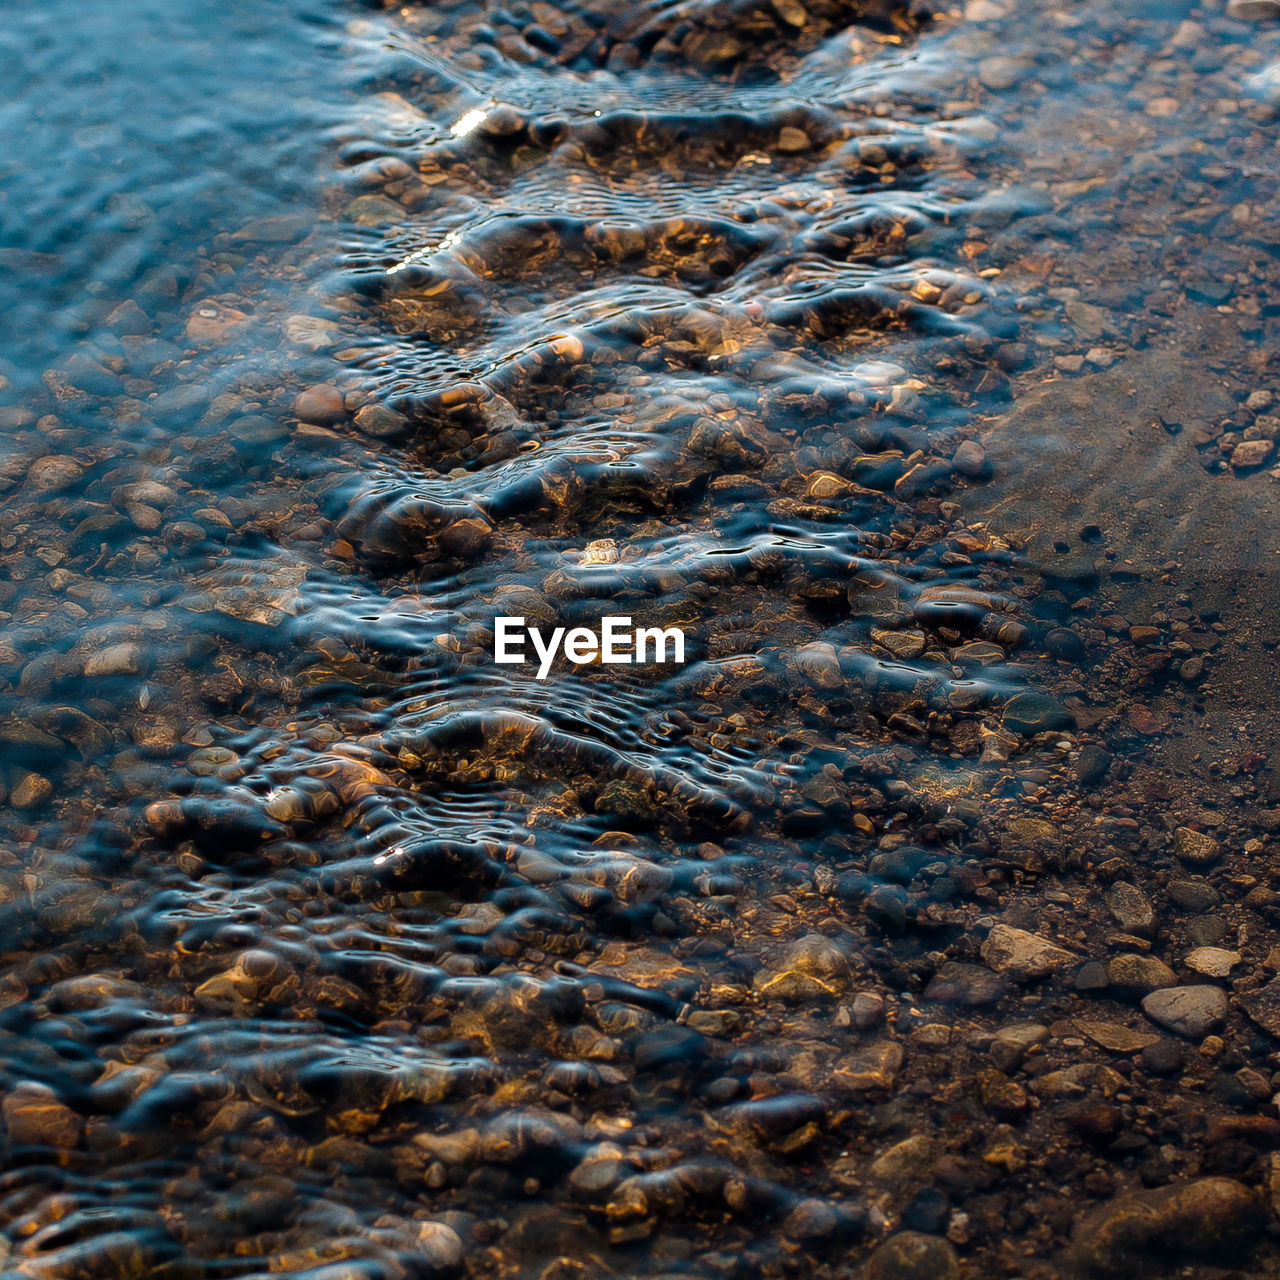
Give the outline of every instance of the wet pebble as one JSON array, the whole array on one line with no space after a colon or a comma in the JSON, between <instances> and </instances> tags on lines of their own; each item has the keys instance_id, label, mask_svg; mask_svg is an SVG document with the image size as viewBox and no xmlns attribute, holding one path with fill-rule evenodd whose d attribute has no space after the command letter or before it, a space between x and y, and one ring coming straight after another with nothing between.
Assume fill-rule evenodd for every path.
<instances>
[{"instance_id":1,"label":"wet pebble","mask_svg":"<svg viewBox=\"0 0 1280 1280\"><path fill-rule=\"evenodd\" d=\"M84 673L87 677L100 678L137 674L141 668L141 649L136 643L126 642L107 646L91 654L85 662Z\"/></svg>"},{"instance_id":2,"label":"wet pebble","mask_svg":"<svg viewBox=\"0 0 1280 1280\"><path fill-rule=\"evenodd\" d=\"M1107 891L1106 899L1109 910L1114 920L1124 931L1141 936L1149 936L1155 928L1156 918L1154 907L1145 894L1137 886L1120 880Z\"/></svg>"},{"instance_id":3,"label":"wet pebble","mask_svg":"<svg viewBox=\"0 0 1280 1280\"><path fill-rule=\"evenodd\" d=\"M1044 937L999 923L991 929L981 948L982 958L993 971L1006 974L1018 981L1028 981L1045 977L1076 959L1072 954Z\"/></svg>"},{"instance_id":4,"label":"wet pebble","mask_svg":"<svg viewBox=\"0 0 1280 1280\"><path fill-rule=\"evenodd\" d=\"M316 384L309 387L297 396L294 403L294 413L301 421L323 426L332 425L342 420L345 415L345 403L341 392L335 386L324 384Z\"/></svg>"},{"instance_id":5,"label":"wet pebble","mask_svg":"<svg viewBox=\"0 0 1280 1280\"><path fill-rule=\"evenodd\" d=\"M1014 732L1024 736L1030 736L1047 731L1067 729L1074 726L1074 719L1069 711L1050 695L1037 692L1024 692L1016 695L1005 704L1002 717L1004 726Z\"/></svg>"},{"instance_id":6,"label":"wet pebble","mask_svg":"<svg viewBox=\"0 0 1280 1280\"><path fill-rule=\"evenodd\" d=\"M1073 1246L1077 1261L1088 1276L1119 1278L1143 1274L1172 1272L1185 1258L1240 1264L1239 1250L1252 1242L1265 1224L1265 1214L1256 1195L1239 1181L1214 1177L1121 1196L1085 1217L1075 1232Z\"/></svg>"},{"instance_id":7,"label":"wet pebble","mask_svg":"<svg viewBox=\"0 0 1280 1280\"><path fill-rule=\"evenodd\" d=\"M1112 958L1107 967L1109 984L1126 992L1143 993L1174 986L1177 980L1171 969L1156 957L1132 953L1125 953Z\"/></svg>"},{"instance_id":8,"label":"wet pebble","mask_svg":"<svg viewBox=\"0 0 1280 1280\"><path fill-rule=\"evenodd\" d=\"M69 1150L77 1146L81 1136L82 1122L79 1116L59 1100L54 1091L46 1085L31 1082L21 1082L13 1087L0 1105L11 1146L49 1147L60 1150Z\"/></svg>"},{"instance_id":9,"label":"wet pebble","mask_svg":"<svg viewBox=\"0 0 1280 1280\"><path fill-rule=\"evenodd\" d=\"M864 1271L864 1280L958 1280L960 1273L958 1260L953 1246L945 1238L907 1231L898 1233L882 1243L871 1256Z\"/></svg>"},{"instance_id":10,"label":"wet pebble","mask_svg":"<svg viewBox=\"0 0 1280 1280\"><path fill-rule=\"evenodd\" d=\"M1142 1000L1143 1011L1154 1021L1169 1030L1193 1039L1201 1039L1224 1023L1228 1008L1227 996L1220 988L1206 985L1168 987L1154 991Z\"/></svg>"},{"instance_id":11,"label":"wet pebble","mask_svg":"<svg viewBox=\"0 0 1280 1280\"><path fill-rule=\"evenodd\" d=\"M1173 842L1173 852L1177 858L1188 865L1199 866L1211 864L1221 856L1221 846L1213 836L1185 827L1180 827L1175 830Z\"/></svg>"},{"instance_id":12,"label":"wet pebble","mask_svg":"<svg viewBox=\"0 0 1280 1280\"><path fill-rule=\"evenodd\" d=\"M1186 962L1188 967L1207 976L1217 978L1229 977L1231 969L1241 961L1241 953L1213 946L1202 946L1194 949L1187 955Z\"/></svg>"}]
</instances>

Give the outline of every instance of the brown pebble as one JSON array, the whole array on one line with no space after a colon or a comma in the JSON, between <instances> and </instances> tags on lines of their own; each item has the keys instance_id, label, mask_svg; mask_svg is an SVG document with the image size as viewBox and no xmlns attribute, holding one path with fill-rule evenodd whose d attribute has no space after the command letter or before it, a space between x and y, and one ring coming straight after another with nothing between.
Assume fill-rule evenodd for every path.
<instances>
[{"instance_id":1,"label":"brown pebble","mask_svg":"<svg viewBox=\"0 0 1280 1280\"><path fill-rule=\"evenodd\" d=\"M336 387L326 384L314 384L299 394L294 403L294 412L301 421L324 426L332 425L342 420L345 415L345 406L342 394Z\"/></svg>"},{"instance_id":2,"label":"brown pebble","mask_svg":"<svg viewBox=\"0 0 1280 1280\"><path fill-rule=\"evenodd\" d=\"M81 1117L58 1100L54 1091L47 1086L33 1082L20 1082L5 1098L0 1106L7 1128L10 1145L50 1147L61 1150L70 1150L78 1144L82 1127Z\"/></svg>"}]
</instances>

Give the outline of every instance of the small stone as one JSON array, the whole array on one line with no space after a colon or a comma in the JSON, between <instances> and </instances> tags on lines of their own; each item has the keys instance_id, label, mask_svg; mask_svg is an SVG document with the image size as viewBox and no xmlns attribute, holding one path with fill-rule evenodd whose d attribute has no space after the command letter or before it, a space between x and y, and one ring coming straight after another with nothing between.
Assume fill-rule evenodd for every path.
<instances>
[{"instance_id":1,"label":"small stone","mask_svg":"<svg viewBox=\"0 0 1280 1280\"><path fill-rule=\"evenodd\" d=\"M909 661L919 657L923 654L927 646L926 638L923 632L916 630L905 630L901 631L884 628L872 628L870 634L872 641L886 649L900 660Z\"/></svg>"},{"instance_id":2,"label":"small stone","mask_svg":"<svg viewBox=\"0 0 1280 1280\"><path fill-rule=\"evenodd\" d=\"M1107 904L1113 918L1124 931L1140 936L1150 936L1154 930L1156 922L1155 910L1150 901L1142 891L1132 884L1122 881L1113 885L1106 894Z\"/></svg>"},{"instance_id":3,"label":"small stone","mask_svg":"<svg viewBox=\"0 0 1280 1280\"><path fill-rule=\"evenodd\" d=\"M985 1110L998 1119L1008 1121L1015 1120L1024 1113L1030 1103L1025 1090L1001 1071L992 1067L978 1071L976 1078L981 1102Z\"/></svg>"},{"instance_id":4,"label":"small stone","mask_svg":"<svg viewBox=\"0 0 1280 1280\"><path fill-rule=\"evenodd\" d=\"M384 405L370 404L364 406L355 413L355 424L366 434L379 438L400 435L408 425L408 417Z\"/></svg>"},{"instance_id":5,"label":"small stone","mask_svg":"<svg viewBox=\"0 0 1280 1280\"><path fill-rule=\"evenodd\" d=\"M929 981L924 993L924 1000L975 1007L996 1003L1008 992L1007 984L1002 978L981 966L952 961L944 963Z\"/></svg>"},{"instance_id":6,"label":"small stone","mask_svg":"<svg viewBox=\"0 0 1280 1280\"><path fill-rule=\"evenodd\" d=\"M1158 989L1173 987L1177 981L1171 969L1156 957L1131 953L1124 953L1113 958L1108 965L1108 977L1111 985L1126 991L1137 993L1147 993Z\"/></svg>"},{"instance_id":7,"label":"small stone","mask_svg":"<svg viewBox=\"0 0 1280 1280\"><path fill-rule=\"evenodd\" d=\"M1191 865L1209 865L1221 857L1221 846L1213 836L1184 827L1180 827L1175 830L1173 841L1173 853L1179 860Z\"/></svg>"},{"instance_id":8,"label":"small stone","mask_svg":"<svg viewBox=\"0 0 1280 1280\"><path fill-rule=\"evenodd\" d=\"M841 688L844 681L835 647L828 642L818 642L801 647L795 652L791 660L794 669L811 684L820 689L831 690Z\"/></svg>"},{"instance_id":9,"label":"small stone","mask_svg":"<svg viewBox=\"0 0 1280 1280\"><path fill-rule=\"evenodd\" d=\"M982 60L978 65L978 78L984 87L996 91L1008 89L1018 84L1031 65L1025 60L1007 56L994 56Z\"/></svg>"},{"instance_id":10,"label":"small stone","mask_svg":"<svg viewBox=\"0 0 1280 1280\"><path fill-rule=\"evenodd\" d=\"M915 1134L896 1143L879 1153L872 1161L868 1170L870 1177L879 1185L890 1188L895 1188L923 1179L937 1154L936 1144L927 1134Z\"/></svg>"},{"instance_id":11,"label":"small stone","mask_svg":"<svg viewBox=\"0 0 1280 1280\"><path fill-rule=\"evenodd\" d=\"M1076 974L1075 983L1076 989L1082 991L1095 991L1108 989L1109 979L1107 967L1099 961L1090 961L1083 965Z\"/></svg>"},{"instance_id":12,"label":"small stone","mask_svg":"<svg viewBox=\"0 0 1280 1280\"><path fill-rule=\"evenodd\" d=\"M907 1231L890 1237L878 1246L868 1261L863 1274L865 1280L957 1280L960 1274L958 1260L953 1246L945 1238Z\"/></svg>"},{"instance_id":13,"label":"small stone","mask_svg":"<svg viewBox=\"0 0 1280 1280\"><path fill-rule=\"evenodd\" d=\"M12 1088L0 1106L7 1129L9 1145L13 1147L44 1147L70 1151L79 1143L82 1127L81 1117L60 1101L52 1089L45 1085L33 1082L20 1082Z\"/></svg>"},{"instance_id":14,"label":"small stone","mask_svg":"<svg viewBox=\"0 0 1280 1280\"><path fill-rule=\"evenodd\" d=\"M1144 1048L1141 1055L1143 1068L1147 1071L1157 1075L1169 1075L1181 1070L1184 1063L1184 1053L1178 1042L1168 1038L1159 1038Z\"/></svg>"},{"instance_id":15,"label":"small stone","mask_svg":"<svg viewBox=\"0 0 1280 1280\"><path fill-rule=\"evenodd\" d=\"M417 1224L416 1256L430 1275L454 1274L461 1271L465 1261L464 1247L458 1234L450 1227L443 1223L435 1221L428 1221Z\"/></svg>"},{"instance_id":16,"label":"small stone","mask_svg":"<svg viewBox=\"0 0 1280 1280\"><path fill-rule=\"evenodd\" d=\"M807 1197L794 1206L782 1223L783 1234L790 1240L801 1241L816 1241L828 1238L840 1230L844 1220L836 1208L830 1202L814 1197Z\"/></svg>"},{"instance_id":17,"label":"small stone","mask_svg":"<svg viewBox=\"0 0 1280 1280\"><path fill-rule=\"evenodd\" d=\"M1165 1028L1193 1039L1200 1039L1223 1024L1228 1010L1227 996L1221 989L1207 984L1166 988L1152 992L1143 999L1142 1007L1147 1016Z\"/></svg>"},{"instance_id":18,"label":"small stone","mask_svg":"<svg viewBox=\"0 0 1280 1280\"><path fill-rule=\"evenodd\" d=\"M1265 1225L1265 1212L1256 1194L1236 1180L1212 1177L1122 1196L1087 1215L1076 1229L1073 1250L1085 1275L1118 1279L1149 1274L1170 1274L1181 1269L1188 1260L1220 1262L1238 1269L1243 1262L1239 1251L1251 1244Z\"/></svg>"},{"instance_id":19,"label":"small stone","mask_svg":"<svg viewBox=\"0 0 1280 1280\"><path fill-rule=\"evenodd\" d=\"M781 999L791 1002L838 997L846 991L850 977L850 969L844 954L832 941L821 934L811 933L794 942L783 954L776 970L762 969L756 975L754 982L757 991L766 998Z\"/></svg>"},{"instance_id":20,"label":"small stone","mask_svg":"<svg viewBox=\"0 0 1280 1280\"><path fill-rule=\"evenodd\" d=\"M808 150L812 144L809 135L802 130L792 126L787 126L780 131L777 144L777 150L784 153L796 153Z\"/></svg>"},{"instance_id":21,"label":"small stone","mask_svg":"<svg viewBox=\"0 0 1280 1280\"><path fill-rule=\"evenodd\" d=\"M71 458L59 456L48 456L34 461L27 472L27 484L35 493L51 493L71 487L82 479L85 468Z\"/></svg>"},{"instance_id":22,"label":"small stone","mask_svg":"<svg viewBox=\"0 0 1280 1280\"><path fill-rule=\"evenodd\" d=\"M1111 767L1112 755L1097 744L1087 744L1081 749L1075 769L1077 779L1082 786L1094 786L1105 778Z\"/></svg>"},{"instance_id":23,"label":"small stone","mask_svg":"<svg viewBox=\"0 0 1280 1280\"><path fill-rule=\"evenodd\" d=\"M771 0L772 6L776 13L789 25L797 29L802 29L807 23L809 19L808 12L799 0Z\"/></svg>"},{"instance_id":24,"label":"small stone","mask_svg":"<svg viewBox=\"0 0 1280 1280\"><path fill-rule=\"evenodd\" d=\"M1271 1036L1280 1038L1280 978L1275 978L1264 986L1244 997L1241 1001L1241 1005L1248 1016Z\"/></svg>"},{"instance_id":25,"label":"small stone","mask_svg":"<svg viewBox=\"0 0 1280 1280\"><path fill-rule=\"evenodd\" d=\"M851 1013L854 1026L859 1030L867 1030L879 1025L885 1018L885 1004L882 996L873 992L859 992L854 996L851 1007Z\"/></svg>"},{"instance_id":26,"label":"small stone","mask_svg":"<svg viewBox=\"0 0 1280 1280\"><path fill-rule=\"evenodd\" d=\"M1206 880L1198 879L1182 879L1170 881L1168 888L1169 897L1178 906L1190 911L1205 912L1219 905L1221 900L1220 895Z\"/></svg>"},{"instance_id":27,"label":"small stone","mask_svg":"<svg viewBox=\"0 0 1280 1280\"><path fill-rule=\"evenodd\" d=\"M1229 17L1249 21L1265 20L1280 17L1280 0L1228 0L1225 11Z\"/></svg>"},{"instance_id":28,"label":"small stone","mask_svg":"<svg viewBox=\"0 0 1280 1280\"><path fill-rule=\"evenodd\" d=\"M892 1087L906 1057L902 1046L895 1041L881 1040L854 1052L847 1061L841 1063L832 1071L831 1084L852 1092L861 1092Z\"/></svg>"},{"instance_id":29,"label":"small stone","mask_svg":"<svg viewBox=\"0 0 1280 1280\"><path fill-rule=\"evenodd\" d=\"M292 344L307 350L318 351L326 349L334 344L340 332L336 324L323 318L300 314L289 316L285 323L285 334L288 341Z\"/></svg>"},{"instance_id":30,"label":"small stone","mask_svg":"<svg viewBox=\"0 0 1280 1280\"><path fill-rule=\"evenodd\" d=\"M987 461L985 451L977 441L966 440L958 446L951 462L956 471L969 478L980 478L986 469Z\"/></svg>"},{"instance_id":31,"label":"small stone","mask_svg":"<svg viewBox=\"0 0 1280 1280\"><path fill-rule=\"evenodd\" d=\"M345 406L342 394L335 386L324 384L314 384L296 397L294 404L294 413L301 421L324 426L332 425L342 420L345 415Z\"/></svg>"},{"instance_id":32,"label":"small stone","mask_svg":"<svg viewBox=\"0 0 1280 1280\"><path fill-rule=\"evenodd\" d=\"M201 346L213 346L223 341L231 331L249 318L244 312L221 303L206 299L196 306L185 327L185 335L193 342Z\"/></svg>"},{"instance_id":33,"label":"small stone","mask_svg":"<svg viewBox=\"0 0 1280 1280\"><path fill-rule=\"evenodd\" d=\"M1187 937L1192 947L1217 947L1226 937L1230 929L1225 919L1218 915L1205 914L1192 919L1187 926Z\"/></svg>"},{"instance_id":34,"label":"small stone","mask_svg":"<svg viewBox=\"0 0 1280 1280\"><path fill-rule=\"evenodd\" d=\"M53 785L46 777L34 772L28 772L22 776L13 788L9 800L15 809L29 810L38 808L49 802L53 793Z\"/></svg>"},{"instance_id":35,"label":"small stone","mask_svg":"<svg viewBox=\"0 0 1280 1280\"><path fill-rule=\"evenodd\" d=\"M406 217L406 210L395 201L380 195L364 195L353 200L343 209L343 218L360 226L375 227L400 222Z\"/></svg>"},{"instance_id":36,"label":"small stone","mask_svg":"<svg viewBox=\"0 0 1280 1280\"><path fill-rule=\"evenodd\" d=\"M1230 465L1236 471L1255 469L1265 464L1271 456L1274 447L1271 441L1263 439L1243 441L1235 447L1231 454Z\"/></svg>"},{"instance_id":37,"label":"small stone","mask_svg":"<svg viewBox=\"0 0 1280 1280\"><path fill-rule=\"evenodd\" d=\"M1239 952L1212 946L1202 946L1194 949L1187 955L1186 964L1195 971L1214 978L1227 978L1235 965L1240 963L1242 958Z\"/></svg>"},{"instance_id":38,"label":"small stone","mask_svg":"<svg viewBox=\"0 0 1280 1280\"><path fill-rule=\"evenodd\" d=\"M1007 729L1024 736L1031 736L1042 732L1074 728L1075 721L1070 712L1055 699L1046 694L1035 692L1025 692L1015 696L1005 704L1002 715L1003 723Z\"/></svg>"},{"instance_id":39,"label":"small stone","mask_svg":"<svg viewBox=\"0 0 1280 1280\"><path fill-rule=\"evenodd\" d=\"M1131 1028L1118 1023L1081 1019L1075 1019L1073 1024L1080 1033L1106 1049L1116 1052L1130 1054L1144 1049L1157 1041L1158 1037L1147 1031Z\"/></svg>"},{"instance_id":40,"label":"small stone","mask_svg":"<svg viewBox=\"0 0 1280 1280\"><path fill-rule=\"evenodd\" d=\"M136 643L126 642L108 646L91 654L85 663L84 674L91 678L104 678L116 676L138 674L141 666L141 650Z\"/></svg>"},{"instance_id":41,"label":"small stone","mask_svg":"<svg viewBox=\"0 0 1280 1280\"><path fill-rule=\"evenodd\" d=\"M1023 981L1042 978L1076 959L1071 953L1040 936L1002 924L993 927L981 946L981 954L985 963L996 972L1007 973L1016 980Z\"/></svg>"}]
</instances>

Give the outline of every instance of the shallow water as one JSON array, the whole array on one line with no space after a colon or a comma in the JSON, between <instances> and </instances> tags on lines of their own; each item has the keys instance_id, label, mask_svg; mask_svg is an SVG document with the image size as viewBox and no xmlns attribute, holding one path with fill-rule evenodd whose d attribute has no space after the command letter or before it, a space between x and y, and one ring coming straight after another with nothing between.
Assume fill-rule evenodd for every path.
<instances>
[{"instance_id":1,"label":"shallow water","mask_svg":"<svg viewBox=\"0 0 1280 1280\"><path fill-rule=\"evenodd\" d=\"M1104 1275L1269 1266L1276 1053L1273 730L1274 620L1274 125L1266 75L1280 27L1185 6L1144 10L767 3L354 6L295 0L285 6L13 5L3 36L8 150L0 222L4 530L0 530L0 762L7 799L0 856L4 1274L32 1276L801 1276ZM593 628L605 614L687 632L685 663L498 665L494 619Z\"/></svg>"}]
</instances>

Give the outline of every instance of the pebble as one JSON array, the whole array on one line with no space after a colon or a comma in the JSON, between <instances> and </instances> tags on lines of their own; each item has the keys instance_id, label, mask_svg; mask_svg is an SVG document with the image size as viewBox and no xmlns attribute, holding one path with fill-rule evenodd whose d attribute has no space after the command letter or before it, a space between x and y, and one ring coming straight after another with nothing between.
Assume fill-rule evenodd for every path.
<instances>
[{"instance_id":1,"label":"pebble","mask_svg":"<svg viewBox=\"0 0 1280 1280\"><path fill-rule=\"evenodd\" d=\"M1280 17L1280 0L1228 0L1225 11L1229 17L1251 21L1275 18Z\"/></svg>"},{"instance_id":2,"label":"pebble","mask_svg":"<svg viewBox=\"0 0 1280 1280\"><path fill-rule=\"evenodd\" d=\"M1242 1262L1238 1251L1251 1243L1265 1224L1265 1213L1256 1194L1234 1179L1212 1177L1122 1196L1100 1207L1081 1221L1074 1234L1073 1251L1085 1275L1118 1279L1150 1274L1170 1274L1183 1268L1186 1259L1223 1263L1238 1269Z\"/></svg>"},{"instance_id":3,"label":"pebble","mask_svg":"<svg viewBox=\"0 0 1280 1280\"><path fill-rule=\"evenodd\" d=\"M1152 903L1140 889L1130 883L1122 881L1113 885L1107 892L1106 899L1109 911L1119 926L1127 932L1141 936L1148 936L1155 930L1156 916Z\"/></svg>"},{"instance_id":4,"label":"pebble","mask_svg":"<svg viewBox=\"0 0 1280 1280\"><path fill-rule=\"evenodd\" d=\"M1173 841L1173 853L1179 860L1191 865L1207 865L1216 861L1221 855L1221 846L1213 836L1184 827L1178 827L1175 831Z\"/></svg>"},{"instance_id":5,"label":"pebble","mask_svg":"<svg viewBox=\"0 0 1280 1280\"><path fill-rule=\"evenodd\" d=\"M945 1238L907 1231L892 1236L879 1245L870 1258L863 1273L864 1280L957 1280L960 1274L958 1260L953 1246Z\"/></svg>"},{"instance_id":6,"label":"pebble","mask_svg":"<svg viewBox=\"0 0 1280 1280\"><path fill-rule=\"evenodd\" d=\"M285 325L285 335L289 342L310 351L320 351L332 346L339 334L338 326L332 322L321 318L302 314L296 314L287 318Z\"/></svg>"},{"instance_id":7,"label":"pebble","mask_svg":"<svg viewBox=\"0 0 1280 1280\"><path fill-rule=\"evenodd\" d=\"M408 424L408 419L405 415L378 403L362 406L355 414L355 423L366 434L381 438L398 435L404 431Z\"/></svg>"},{"instance_id":8,"label":"pebble","mask_svg":"<svg viewBox=\"0 0 1280 1280\"><path fill-rule=\"evenodd\" d=\"M825 690L839 689L843 684L843 677L834 645L826 642L819 642L801 647L792 657L792 664L797 672L815 687Z\"/></svg>"},{"instance_id":9,"label":"pebble","mask_svg":"<svg viewBox=\"0 0 1280 1280\"><path fill-rule=\"evenodd\" d=\"M877 1183L885 1187L894 1188L922 1178L937 1154L936 1142L926 1134L915 1134L899 1141L881 1152L873 1159L868 1169L869 1176Z\"/></svg>"},{"instance_id":10,"label":"pebble","mask_svg":"<svg viewBox=\"0 0 1280 1280\"><path fill-rule=\"evenodd\" d=\"M1141 1055L1142 1066L1145 1070L1155 1075L1170 1075L1182 1069L1184 1062L1184 1055L1182 1047L1177 1041L1167 1038L1160 1038L1143 1048Z\"/></svg>"},{"instance_id":11,"label":"pebble","mask_svg":"<svg viewBox=\"0 0 1280 1280\"><path fill-rule=\"evenodd\" d=\"M1142 1007L1147 1016L1165 1028L1193 1039L1200 1039L1223 1024L1228 1010L1228 997L1220 988L1207 985L1191 985L1170 987L1155 991L1143 998Z\"/></svg>"},{"instance_id":12,"label":"pebble","mask_svg":"<svg viewBox=\"0 0 1280 1280\"><path fill-rule=\"evenodd\" d=\"M905 1054L900 1044L890 1040L881 1040L856 1051L832 1072L832 1082L840 1087L855 1092L892 1088L905 1059Z\"/></svg>"},{"instance_id":13,"label":"pebble","mask_svg":"<svg viewBox=\"0 0 1280 1280\"><path fill-rule=\"evenodd\" d=\"M987 461L985 451L976 441L968 440L960 443L953 456L953 467L961 474L970 478L980 478L986 469Z\"/></svg>"},{"instance_id":14,"label":"pebble","mask_svg":"<svg viewBox=\"0 0 1280 1280\"><path fill-rule=\"evenodd\" d=\"M848 961L838 946L822 934L810 933L790 945L782 955L776 969L760 969L754 980L757 991L766 998L799 1001L838 997L847 990L850 978Z\"/></svg>"},{"instance_id":15,"label":"pebble","mask_svg":"<svg viewBox=\"0 0 1280 1280\"><path fill-rule=\"evenodd\" d=\"M877 992L859 992L854 996L851 1006L851 1013L854 1026L860 1030L867 1030L879 1025L885 1020L885 1005L883 997Z\"/></svg>"},{"instance_id":16,"label":"pebble","mask_svg":"<svg viewBox=\"0 0 1280 1280\"><path fill-rule=\"evenodd\" d=\"M1021 59L1007 56L995 56L982 60L978 65L978 78L985 88L997 91L1011 88L1019 82L1029 69L1030 64Z\"/></svg>"},{"instance_id":17,"label":"pebble","mask_svg":"<svg viewBox=\"0 0 1280 1280\"><path fill-rule=\"evenodd\" d=\"M11 803L16 809L25 810L38 808L49 802L53 793L53 785L46 777L34 772L28 772L22 776L13 788L10 798Z\"/></svg>"},{"instance_id":18,"label":"pebble","mask_svg":"<svg viewBox=\"0 0 1280 1280\"><path fill-rule=\"evenodd\" d=\"M1125 953L1112 958L1108 965L1108 978L1111 985L1127 991L1145 993L1160 989L1176 986L1176 979L1172 970L1156 957L1131 953Z\"/></svg>"},{"instance_id":19,"label":"pebble","mask_svg":"<svg viewBox=\"0 0 1280 1280\"><path fill-rule=\"evenodd\" d=\"M332 425L342 420L345 415L345 404L342 394L336 387L326 384L314 384L299 394L294 401L294 413L301 421L323 426Z\"/></svg>"},{"instance_id":20,"label":"pebble","mask_svg":"<svg viewBox=\"0 0 1280 1280\"><path fill-rule=\"evenodd\" d=\"M1238 444L1231 453L1230 464L1234 470L1250 470L1264 465L1270 459L1274 446L1270 440L1246 440Z\"/></svg>"},{"instance_id":21,"label":"pebble","mask_svg":"<svg viewBox=\"0 0 1280 1280\"><path fill-rule=\"evenodd\" d=\"M1241 1005L1248 1016L1270 1035L1280 1038L1280 976L1257 990L1246 995L1241 1001Z\"/></svg>"},{"instance_id":22,"label":"pebble","mask_svg":"<svg viewBox=\"0 0 1280 1280\"><path fill-rule=\"evenodd\" d=\"M1026 692L1017 695L1006 703L1002 715L1004 726L1013 732L1026 736L1048 731L1068 729L1074 727L1074 719L1069 711L1050 695L1036 692Z\"/></svg>"},{"instance_id":23,"label":"pebble","mask_svg":"<svg viewBox=\"0 0 1280 1280\"><path fill-rule=\"evenodd\" d=\"M1094 786L1103 780L1110 770L1113 758L1109 752L1095 744L1087 744L1081 750L1076 765L1076 778L1082 786Z\"/></svg>"},{"instance_id":24,"label":"pebble","mask_svg":"<svg viewBox=\"0 0 1280 1280\"><path fill-rule=\"evenodd\" d=\"M881 628L872 628L870 634L872 641L886 649L900 660L910 660L920 657L924 652L927 646L926 638L923 632L916 630L899 631Z\"/></svg>"},{"instance_id":25,"label":"pebble","mask_svg":"<svg viewBox=\"0 0 1280 1280\"><path fill-rule=\"evenodd\" d=\"M1203 912L1218 906L1221 900L1220 895L1206 880L1198 879L1180 879L1170 881L1168 888L1169 897L1176 905L1190 911Z\"/></svg>"},{"instance_id":26,"label":"pebble","mask_svg":"<svg viewBox=\"0 0 1280 1280\"><path fill-rule=\"evenodd\" d=\"M37 493L52 493L71 487L81 480L85 470L80 464L70 458L58 456L50 456L39 459L30 465L26 477L29 488Z\"/></svg>"},{"instance_id":27,"label":"pebble","mask_svg":"<svg viewBox=\"0 0 1280 1280\"><path fill-rule=\"evenodd\" d=\"M1025 981L1042 978L1077 959L1074 955L1043 937L1002 924L998 924L991 929L981 948L982 959L994 971L1008 974L1017 981Z\"/></svg>"},{"instance_id":28,"label":"pebble","mask_svg":"<svg viewBox=\"0 0 1280 1280\"><path fill-rule=\"evenodd\" d=\"M1074 1026L1082 1034L1102 1047L1116 1052L1128 1054L1143 1050L1158 1041L1158 1037L1147 1031L1131 1028L1119 1023L1081 1019L1074 1019Z\"/></svg>"},{"instance_id":29,"label":"pebble","mask_svg":"<svg viewBox=\"0 0 1280 1280\"><path fill-rule=\"evenodd\" d=\"M1213 946L1202 946L1194 949L1187 955L1186 962L1189 967L1202 974L1216 978L1227 978L1232 968L1241 961L1241 953Z\"/></svg>"},{"instance_id":30,"label":"pebble","mask_svg":"<svg viewBox=\"0 0 1280 1280\"><path fill-rule=\"evenodd\" d=\"M100 678L136 674L140 671L141 661L141 649L136 643L125 642L106 647L90 655L84 665L84 674L91 678Z\"/></svg>"},{"instance_id":31,"label":"pebble","mask_svg":"<svg viewBox=\"0 0 1280 1280\"><path fill-rule=\"evenodd\" d=\"M45 1085L33 1082L20 1082L13 1087L0 1106L7 1129L10 1146L49 1147L60 1150L70 1150L78 1144L83 1123L76 1113L59 1101L53 1090Z\"/></svg>"}]
</instances>

